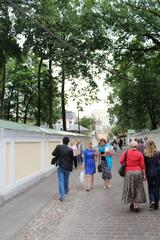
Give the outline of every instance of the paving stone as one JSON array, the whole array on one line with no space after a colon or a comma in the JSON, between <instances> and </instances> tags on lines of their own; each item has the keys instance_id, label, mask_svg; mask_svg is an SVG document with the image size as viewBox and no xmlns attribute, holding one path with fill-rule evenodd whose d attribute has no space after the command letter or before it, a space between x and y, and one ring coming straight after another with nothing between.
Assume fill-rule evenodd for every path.
<instances>
[{"instance_id":1,"label":"paving stone","mask_svg":"<svg viewBox=\"0 0 160 240\"><path fill-rule=\"evenodd\" d=\"M75 180L71 189L71 193L67 200L62 204L57 201L48 203L44 209L27 224L23 230L15 236L14 240L105 240L109 239L118 240L156 240L160 239L160 210L156 211L148 209L148 204L144 205L139 213L131 213L128 206L122 205L121 198L123 183L123 179L118 176L117 170L119 165L118 162L119 155L114 156L112 188L107 191L103 189L103 184L99 173L96 174L95 181L95 186L93 190L89 192L86 192L79 182L78 177L79 174L78 169L75 175Z\"/></svg>"}]
</instances>

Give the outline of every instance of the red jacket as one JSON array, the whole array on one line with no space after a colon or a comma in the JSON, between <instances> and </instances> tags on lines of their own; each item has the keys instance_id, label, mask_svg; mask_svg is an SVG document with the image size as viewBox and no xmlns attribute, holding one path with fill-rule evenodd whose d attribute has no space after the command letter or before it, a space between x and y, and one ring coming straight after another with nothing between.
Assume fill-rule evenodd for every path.
<instances>
[{"instance_id":1,"label":"red jacket","mask_svg":"<svg viewBox=\"0 0 160 240\"><path fill-rule=\"evenodd\" d=\"M137 151L138 150L134 148L129 150L128 151L128 152L126 160L126 172L131 171L140 171L145 170L145 166L143 154L141 152ZM120 159L120 163L121 165L124 161L125 153L127 151L124 151L121 156Z\"/></svg>"}]
</instances>

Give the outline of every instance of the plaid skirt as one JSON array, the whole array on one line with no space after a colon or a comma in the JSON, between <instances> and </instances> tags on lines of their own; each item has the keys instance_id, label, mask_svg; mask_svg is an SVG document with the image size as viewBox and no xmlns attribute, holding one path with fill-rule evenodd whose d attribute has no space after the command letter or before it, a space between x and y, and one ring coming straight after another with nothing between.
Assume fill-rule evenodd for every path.
<instances>
[{"instance_id":1,"label":"plaid skirt","mask_svg":"<svg viewBox=\"0 0 160 240\"><path fill-rule=\"evenodd\" d=\"M102 160L101 162L102 166L102 179L105 180L109 179L109 181L112 177L111 171L108 167L106 161Z\"/></svg>"},{"instance_id":2,"label":"plaid skirt","mask_svg":"<svg viewBox=\"0 0 160 240\"><path fill-rule=\"evenodd\" d=\"M122 198L123 203L125 203L126 204L135 202L136 203L145 203L146 201L146 196L143 183L143 175L141 171L136 171L132 172L130 171L125 174L124 180L124 184Z\"/></svg>"}]
</instances>

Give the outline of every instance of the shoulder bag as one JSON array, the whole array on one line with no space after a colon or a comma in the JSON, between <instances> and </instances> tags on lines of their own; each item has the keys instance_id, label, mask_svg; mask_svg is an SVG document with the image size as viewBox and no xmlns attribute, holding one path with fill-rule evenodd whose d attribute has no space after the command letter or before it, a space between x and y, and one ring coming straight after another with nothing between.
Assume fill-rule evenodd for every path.
<instances>
[{"instance_id":1,"label":"shoulder bag","mask_svg":"<svg viewBox=\"0 0 160 240\"><path fill-rule=\"evenodd\" d=\"M51 165L56 165L57 167L58 163L58 157L60 150L60 145L57 145L57 150L55 156L53 157L51 161Z\"/></svg>"},{"instance_id":2,"label":"shoulder bag","mask_svg":"<svg viewBox=\"0 0 160 240\"><path fill-rule=\"evenodd\" d=\"M118 170L119 175L122 177L126 176L125 175L126 165L126 161L128 153L128 150L126 150L124 158L124 162L123 162Z\"/></svg>"},{"instance_id":3,"label":"shoulder bag","mask_svg":"<svg viewBox=\"0 0 160 240\"><path fill-rule=\"evenodd\" d=\"M102 168L101 157L99 155L99 159L97 169L100 174L102 172Z\"/></svg>"}]
</instances>

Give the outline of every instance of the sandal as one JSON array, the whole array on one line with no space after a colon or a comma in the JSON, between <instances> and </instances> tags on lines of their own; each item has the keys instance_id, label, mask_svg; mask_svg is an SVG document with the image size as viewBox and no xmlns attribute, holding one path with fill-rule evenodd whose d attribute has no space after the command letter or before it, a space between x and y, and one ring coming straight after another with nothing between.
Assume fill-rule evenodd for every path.
<instances>
[{"instance_id":1,"label":"sandal","mask_svg":"<svg viewBox=\"0 0 160 240\"><path fill-rule=\"evenodd\" d=\"M91 189L87 188L86 191L89 192L90 190Z\"/></svg>"}]
</instances>

